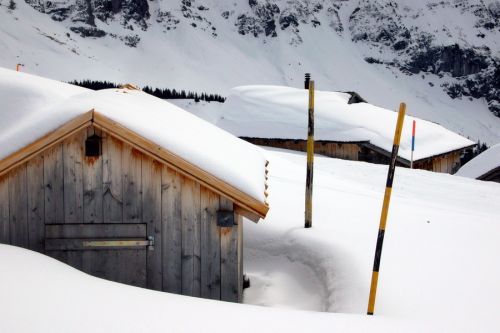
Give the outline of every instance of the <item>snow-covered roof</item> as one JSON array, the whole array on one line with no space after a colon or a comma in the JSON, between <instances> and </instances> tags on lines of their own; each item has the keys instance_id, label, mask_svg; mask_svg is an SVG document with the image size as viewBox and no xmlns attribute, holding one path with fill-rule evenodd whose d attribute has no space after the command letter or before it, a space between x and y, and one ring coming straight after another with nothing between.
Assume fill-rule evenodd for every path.
<instances>
[{"instance_id":1,"label":"snow-covered roof","mask_svg":"<svg viewBox=\"0 0 500 333\"><path fill-rule=\"evenodd\" d=\"M154 143L163 149L220 180L260 203L266 203L265 188L266 159L262 150L167 102L137 90L110 89L93 91L23 73L0 69L0 99L2 103L0 109L0 161L57 129L75 118L87 114L90 110Z\"/></svg>"},{"instance_id":2,"label":"snow-covered roof","mask_svg":"<svg viewBox=\"0 0 500 333\"><path fill-rule=\"evenodd\" d=\"M216 122L218 126L240 137L292 139L307 139L308 90L277 86L262 86L256 85L233 88L224 105L222 115ZM335 92L315 91L315 139L340 142L368 142L388 152L392 151L393 139L397 116L395 112L366 103L348 104L350 94ZM399 152L399 156L410 161L411 146L412 121L416 119L416 146L413 159L418 160L445 153L473 145L473 142L437 124L406 115ZM411 104L406 112L411 113Z\"/></svg>"},{"instance_id":3,"label":"snow-covered roof","mask_svg":"<svg viewBox=\"0 0 500 333\"><path fill-rule=\"evenodd\" d=\"M455 175L471 178L478 178L482 176L495 169L500 167L500 142L480 154L471 160L459 169Z\"/></svg>"}]
</instances>

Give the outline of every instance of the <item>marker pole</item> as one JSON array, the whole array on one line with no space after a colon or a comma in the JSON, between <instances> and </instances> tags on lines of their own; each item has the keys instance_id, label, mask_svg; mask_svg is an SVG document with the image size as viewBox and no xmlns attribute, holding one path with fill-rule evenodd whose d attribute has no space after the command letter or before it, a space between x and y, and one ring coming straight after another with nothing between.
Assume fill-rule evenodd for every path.
<instances>
[{"instance_id":1,"label":"marker pole","mask_svg":"<svg viewBox=\"0 0 500 333\"><path fill-rule=\"evenodd\" d=\"M306 181L305 204L305 228L310 228L312 225L312 205L313 183L313 179L314 147L314 90L315 88L313 79L308 82L309 95L308 118L308 128L307 151L307 168Z\"/></svg>"},{"instance_id":2,"label":"marker pole","mask_svg":"<svg viewBox=\"0 0 500 333\"><path fill-rule=\"evenodd\" d=\"M381 215L377 241L372 275L367 315L373 315L375 303L381 257L384 237L391 195L395 169L399 146L406 108L405 103L401 103L399 110L396 129L394 137L391 159L388 174Z\"/></svg>"},{"instance_id":3,"label":"marker pole","mask_svg":"<svg viewBox=\"0 0 500 333\"><path fill-rule=\"evenodd\" d=\"M411 163L410 168L413 169L413 156L415 148L415 142L416 126L416 122L417 121L413 120L412 131L412 140L411 157Z\"/></svg>"}]
</instances>

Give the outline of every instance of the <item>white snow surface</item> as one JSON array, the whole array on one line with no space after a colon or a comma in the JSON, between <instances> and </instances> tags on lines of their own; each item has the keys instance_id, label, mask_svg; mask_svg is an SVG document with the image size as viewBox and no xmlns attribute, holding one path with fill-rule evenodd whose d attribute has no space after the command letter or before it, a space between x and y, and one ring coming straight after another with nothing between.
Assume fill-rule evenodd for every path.
<instances>
[{"instance_id":1,"label":"white snow surface","mask_svg":"<svg viewBox=\"0 0 500 333\"><path fill-rule=\"evenodd\" d=\"M467 163L459 169L455 175L460 176L471 178L477 178L500 166L500 142L480 154Z\"/></svg>"},{"instance_id":2,"label":"white snow surface","mask_svg":"<svg viewBox=\"0 0 500 333\"><path fill-rule=\"evenodd\" d=\"M304 192L306 159L303 153L269 149L266 154L272 166L269 175L271 208L265 222L259 224L245 223L244 241L245 271L250 278L251 287L245 290L244 302L268 307L225 303L163 293L118 284L91 277L54 260L36 253L0 244L0 332L7 332L148 332L155 331L188 332L232 332L236 329L243 332L497 332L500 325L498 310L500 306L500 267L497 263L500 249L500 210L497 199L500 195L500 184L405 168L396 169L380 270L375 317L365 315L380 214L388 166L322 157L315 157L313 228L303 229Z\"/></svg>"},{"instance_id":3,"label":"white snow surface","mask_svg":"<svg viewBox=\"0 0 500 333\"><path fill-rule=\"evenodd\" d=\"M97 91L82 89L66 84L4 69L0 71L0 99L2 103L0 111L0 160L80 115L93 109L105 116L157 144L165 149L233 186L261 202L265 202L265 157L261 149L242 140L191 114L172 104L137 90L108 89Z\"/></svg>"},{"instance_id":4,"label":"white snow surface","mask_svg":"<svg viewBox=\"0 0 500 333\"><path fill-rule=\"evenodd\" d=\"M294 139L307 139L308 113L308 90L279 86L263 86L255 85L233 88L225 103L211 103L207 112L196 114L237 136L243 137ZM325 140L343 142L358 142L367 141L391 153L397 117L396 112L366 103L348 104L349 95L344 93L315 90L315 140ZM409 161L411 154L412 121L416 119L416 148L414 154L414 160L426 158L473 145L472 141L434 123L406 115L399 150L399 156ZM183 106L189 111L197 107L190 104ZM207 117L208 111L214 114ZM407 112L411 111L409 104Z\"/></svg>"}]
</instances>

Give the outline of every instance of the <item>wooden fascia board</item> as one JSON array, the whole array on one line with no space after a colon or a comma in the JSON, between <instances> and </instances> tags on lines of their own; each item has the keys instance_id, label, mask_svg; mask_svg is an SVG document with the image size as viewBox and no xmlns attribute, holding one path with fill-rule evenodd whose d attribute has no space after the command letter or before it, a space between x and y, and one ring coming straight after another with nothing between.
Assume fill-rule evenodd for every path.
<instances>
[{"instance_id":1,"label":"wooden fascia board","mask_svg":"<svg viewBox=\"0 0 500 333\"><path fill-rule=\"evenodd\" d=\"M58 128L17 151L0 161L0 176L7 173L14 168L24 163L40 152L50 148L84 128L89 127L92 123L94 110L91 110L74 118Z\"/></svg>"},{"instance_id":2,"label":"wooden fascia board","mask_svg":"<svg viewBox=\"0 0 500 333\"><path fill-rule=\"evenodd\" d=\"M149 140L141 136L117 122L112 120L96 111L93 120L95 126L107 132L111 135L131 145L135 148L149 156L166 164L175 169L185 176L203 185L218 194L228 198L237 206L244 210L240 211L241 215L253 217L250 220L255 220L255 215L264 218L269 210L268 205L257 200L200 168L196 166ZM246 210L248 214L243 213Z\"/></svg>"},{"instance_id":3,"label":"wooden fascia board","mask_svg":"<svg viewBox=\"0 0 500 333\"><path fill-rule=\"evenodd\" d=\"M497 167L491 170L476 178L476 179L481 180L487 180L491 177L497 174L500 174L500 166Z\"/></svg>"}]
</instances>

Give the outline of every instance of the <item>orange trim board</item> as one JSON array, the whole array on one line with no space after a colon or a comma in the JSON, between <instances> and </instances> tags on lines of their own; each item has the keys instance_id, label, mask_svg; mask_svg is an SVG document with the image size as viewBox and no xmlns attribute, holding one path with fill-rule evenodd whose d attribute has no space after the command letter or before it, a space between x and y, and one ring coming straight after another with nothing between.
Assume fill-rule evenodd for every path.
<instances>
[{"instance_id":1,"label":"orange trim board","mask_svg":"<svg viewBox=\"0 0 500 333\"><path fill-rule=\"evenodd\" d=\"M84 128L93 125L105 131L121 140L130 144L144 153L176 169L187 177L197 181L218 194L228 198L241 208L238 212L255 222L257 216L263 218L265 217L269 209L268 205L259 201L227 183L156 144L92 109L88 112L75 118L57 129L0 161L0 176L4 174L33 157L36 154L53 146L71 135ZM244 214L246 210L249 214Z\"/></svg>"}]
</instances>

